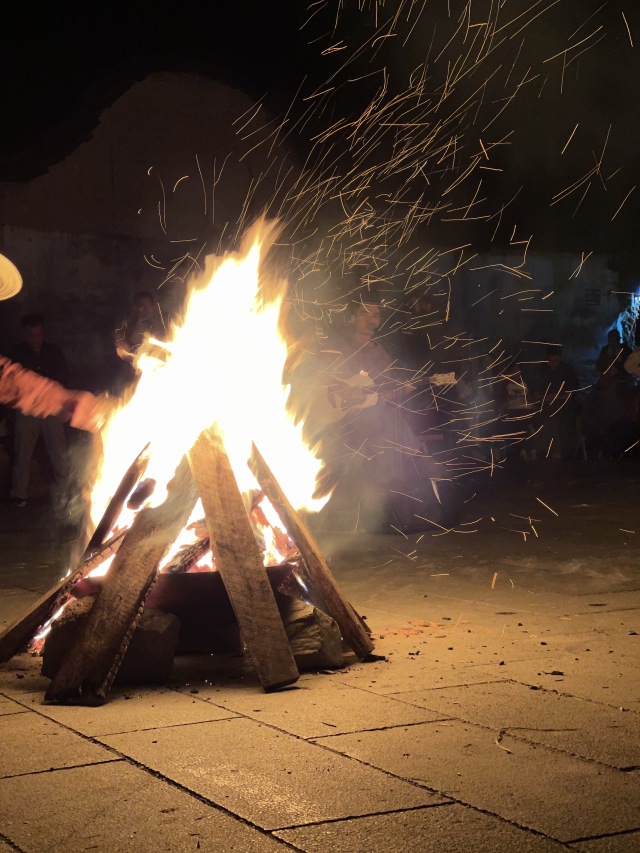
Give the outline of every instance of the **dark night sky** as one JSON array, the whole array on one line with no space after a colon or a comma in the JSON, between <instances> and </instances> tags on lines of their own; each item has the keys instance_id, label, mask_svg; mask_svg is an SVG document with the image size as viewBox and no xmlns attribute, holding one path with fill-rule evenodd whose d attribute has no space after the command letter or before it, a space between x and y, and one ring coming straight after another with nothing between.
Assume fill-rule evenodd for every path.
<instances>
[{"instance_id":1,"label":"dark night sky","mask_svg":"<svg viewBox=\"0 0 640 853\"><path fill-rule=\"evenodd\" d=\"M254 3L106 4L42 3L37 1L6 4L3 10L3 43L0 61L0 108L11 133L0 134L0 179L22 179L47 167L47 161L67 152L94 124L100 111L135 81L154 71L168 70L195 71L240 87L257 97L268 91L276 109L284 108L304 73L307 43L299 30L301 18L290 13L295 4L284 2ZM274 50L276 36L280 48Z\"/></svg>"},{"instance_id":2,"label":"dark night sky","mask_svg":"<svg viewBox=\"0 0 640 853\"><path fill-rule=\"evenodd\" d=\"M311 25L300 31L309 4L292 0L253 2L156 4L91 4L22 2L3 5L3 40L0 64L0 107L4 129L0 137L0 180L24 180L46 170L49 164L69 154L91 132L102 109L148 71L191 70L221 79L257 97L266 93L272 112L283 112L303 79L306 92L322 84L355 48L376 33L372 15L378 13L378 28L398 4L405 9L414 4L397 0L357 0L314 4L317 13ZM512 63L518 75L530 68L536 77L508 110L503 127L515 133L499 164L503 172L485 175L489 191L505 201L522 185L523 191L509 211L515 225L539 233L542 246L626 253L638 250L636 223L640 214L640 171L638 154L640 131L640 64L626 28L623 11L635 42L640 42L640 14L633 4L592 0L559 0L556 6L506 43L491 61L503 77ZM447 0L428 3L406 46L396 37L369 51L346 72L323 121L362 107L370 94L345 81L383 65L401 88L413 68L453 24L446 16ZM551 197L589 170L610 132L605 165L608 176L619 170L607 186L594 186L576 214L577 194L561 205L550 206ZM556 52L596 31L587 51L563 73L561 60L549 60ZM488 89L482 109L495 108L506 90ZM348 50L322 55L320 51L335 43L348 44ZM442 84L444 60L434 69L434 89ZM512 16L537 4L514 0ZM346 7L335 33L331 33L336 8ZM566 154L560 153L576 123L579 127ZM622 213L611 219L628 191L632 191ZM481 14L485 2L470 4L474 14ZM451 7L461 12L467 4L450 0ZM296 142L303 151L307 140L303 133ZM582 24L579 35L566 40Z\"/></svg>"}]
</instances>

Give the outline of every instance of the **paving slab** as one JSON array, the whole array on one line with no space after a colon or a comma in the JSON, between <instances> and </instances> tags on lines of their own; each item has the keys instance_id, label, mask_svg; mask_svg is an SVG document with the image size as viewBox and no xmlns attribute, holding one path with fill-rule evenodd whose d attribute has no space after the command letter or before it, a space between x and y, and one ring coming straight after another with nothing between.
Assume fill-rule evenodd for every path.
<instances>
[{"instance_id":1,"label":"paving slab","mask_svg":"<svg viewBox=\"0 0 640 853\"><path fill-rule=\"evenodd\" d=\"M493 853L559 853L567 848L561 844L510 824L497 818L458 804L451 804L389 814L359 818L276 832L275 834L306 853L326 853L333 850L342 853L424 853L428 850L452 853L468 853L481 850Z\"/></svg>"},{"instance_id":2,"label":"paving slab","mask_svg":"<svg viewBox=\"0 0 640 853\"><path fill-rule=\"evenodd\" d=\"M105 765L77 768L0 781L0 831L25 853L41 853L46 850L68 853L118 853L125 851L180 853L243 851L247 853L271 853L285 846L255 829L151 775L122 761Z\"/></svg>"},{"instance_id":3,"label":"paving slab","mask_svg":"<svg viewBox=\"0 0 640 853\"><path fill-rule=\"evenodd\" d=\"M439 687L446 683L460 684L499 680L503 677L498 666L505 656L494 650L489 651L483 661L492 660L496 662L495 668L481 670L471 666L467 656L451 651L445 646L443 651L436 651L428 647L423 639L410 638L396 642L391 647L376 642L376 654L384 655L386 659L369 663L357 664L339 672L335 677L343 683L359 687L381 695Z\"/></svg>"},{"instance_id":4,"label":"paving slab","mask_svg":"<svg viewBox=\"0 0 640 853\"><path fill-rule=\"evenodd\" d=\"M587 656L602 658L606 663L609 657L613 656L618 666L626 666L637 669L640 678L640 646L635 635L630 636L613 628L609 631L596 631L554 635L542 633L538 635L539 640L546 642L550 653L574 654L579 660Z\"/></svg>"},{"instance_id":5,"label":"paving slab","mask_svg":"<svg viewBox=\"0 0 640 853\"><path fill-rule=\"evenodd\" d=\"M388 654L402 652L412 645L434 664L456 664L475 665L497 663L506 659L512 660L549 657L553 650L553 641L549 636L542 637L533 634L516 625L510 632L500 616L492 616L488 626L485 618L482 622L473 614L458 608L445 610L440 608L431 619L396 619L378 623L370 622L374 637L381 653Z\"/></svg>"},{"instance_id":6,"label":"paving slab","mask_svg":"<svg viewBox=\"0 0 640 853\"><path fill-rule=\"evenodd\" d=\"M102 737L102 741L126 755L259 826L270 829L443 802L443 798L318 746L247 719L238 718L229 720Z\"/></svg>"},{"instance_id":7,"label":"paving slab","mask_svg":"<svg viewBox=\"0 0 640 853\"><path fill-rule=\"evenodd\" d=\"M0 695L0 716L1 716L25 712L25 708L7 697Z\"/></svg>"},{"instance_id":8,"label":"paving slab","mask_svg":"<svg viewBox=\"0 0 640 853\"><path fill-rule=\"evenodd\" d=\"M457 721L445 721L400 728L323 738L322 743L345 755L349 755L402 778L412 780L451 797L562 841L640 828L640 774L623 772L541 747L520 742L506 736L499 741L497 731ZM576 803L589 804L577 810Z\"/></svg>"},{"instance_id":9,"label":"paving slab","mask_svg":"<svg viewBox=\"0 0 640 853\"><path fill-rule=\"evenodd\" d=\"M446 715L496 729L585 758L594 759L621 769L640 766L640 716L633 712L532 688L522 684L504 682L401 694L396 697Z\"/></svg>"},{"instance_id":10,"label":"paving slab","mask_svg":"<svg viewBox=\"0 0 640 853\"><path fill-rule=\"evenodd\" d=\"M304 738L317 737L331 733L359 731L397 725L403 725L439 719L444 716L392 698L376 695L331 681L316 678L299 681L293 689L260 695L251 690L239 688L208 687L200 690L198 695L228 709Z\"/></svg>"},{"instance_id":11,"label":"paving slab","mask_svg":"<svg viewBox=\"0 0 640 853\"><path fill-rule=\"evenodd\" d=\"M0 665L0 692L6 695L11 696L29 693L40 692L43 696L51 681L41 674L42 659L37 655L29 653L20 653L4 664Z\"/></svg>"},{"instance_id":12,"label":"paving slab","mask_svg":"<svg viewBox=\"0 0 640 853\"><path fill-rule=\"evenodd\" d=\"M549 618L548 614L529 613L513 615L509 614L503 617L508 627L514 629L519 628L535 634L550 633L554 635L566 635L590 632L600 632L605 636L628 637L630 642L637 642L633 637L640 638L640 609L636 606L632 609L611 611L597 606L598 602L592 602L586 611L569 606L558 616Z\"/></svg>"},{"instance_id":13,"label":"paving slab","mask_svg":"<svg viewBox=\"0 0 640 853\"><path fill-rule=\"evenodd\" d=\"M607 603L611 597L605 593L601 596L597 596L587 603L578 596L564 599L565 605L555 618L549 618L547 614L531 615L519 620L525 623L524 627L531 629L539 621L540 630L551 630L558 633L570 632L595 631L625 635L640 629L640 605L637 584L635 591L625 594L625 602L619 601L610 608Z\"/></svg>"},{"instance_id":14,"label":"paving slab","mask_svg":"<svg viewBox=\"0 0 640 853\"><path fill-rule=\"evenodd\" d=\"M114 760L115 756L100 745L94 744L67 730L53 721L45 719L34 713L8 715L0 717L0 778L92 763L106 762Z\"/></svg>"},{"instance_id":15,"label":"paving slab","mask_svg":"<svg viewBox=\"0 0 640 853\"><path fill-rule=\"evenodd\" d=\"M574 843L572 847L585 853L636 853L640 848L640 832L632 832L614 836Z\"/></svg>"},{"instance_id":16,"label":"paving slab","mask_svg":"<svg viewBox=\"0 0 640 853\"><path fill-rule=\"evenodd\" d=\"M40 597L37 592L18 587L5 587L2 591L2 610L0 614L0 631L4 630L7 626L22 616L27 609ZM23 563L17 568L21 575L21 579L24 581L25 570L29 571L27 564ZM3 579L6 584L8 579L3 572Z\"/></svg>"},{"instance_id":17,"label":"paving slab","mask_svg":"<svg viewBox=\"0 0 640 853\"><path fill-rule=\"evenodd\" d=\"M628 663L620 664L614 655L605 656L583 653L579 655L554 655L541 666L539 661L507 661L503 667L481 666L477 669L487 674L499 675L503 678L558 691L566 694L640 712L640 673Z\"/></svg>"},{"instance_id":18,"label":"paving slab","mask_svg":"<svg viewBox=\"0 0 640 853\"><path fill-rule=\"evenodd\" d=\"M39 693L21 696L20 700L26 707L33 706L41 714L59 722L84 735L93 736L141 730L216 720L233 717L234 713L189 695L183 695L167 688L136 688L127 689L123 687L110 692L106 703L98 707L90 707L43 704L43 696Z\"/></svg>"}]
</instances>

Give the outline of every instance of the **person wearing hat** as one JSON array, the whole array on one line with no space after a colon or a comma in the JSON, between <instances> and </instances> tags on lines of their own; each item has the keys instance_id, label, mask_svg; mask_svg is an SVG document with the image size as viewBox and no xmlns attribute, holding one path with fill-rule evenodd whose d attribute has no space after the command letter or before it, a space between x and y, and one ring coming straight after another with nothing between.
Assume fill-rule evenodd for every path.
<instances>
[{"instance_id":1,"label":"person wearing hat","mask_svg":"<svg viewBox=\"0 0 640 853\"><path fill-rule=\"evenodd\" d=\"M47 378L0 354L0 403L18 409L22 414L40 418L54 416L76 428L92 432L98 432L104 424L108 411L105 400L85 391L69 390L57 381ZM8 258L0 253L0 300L6 300L19 292L22 286L22 278L17 268Z\"/></svg>"}]
</instances>

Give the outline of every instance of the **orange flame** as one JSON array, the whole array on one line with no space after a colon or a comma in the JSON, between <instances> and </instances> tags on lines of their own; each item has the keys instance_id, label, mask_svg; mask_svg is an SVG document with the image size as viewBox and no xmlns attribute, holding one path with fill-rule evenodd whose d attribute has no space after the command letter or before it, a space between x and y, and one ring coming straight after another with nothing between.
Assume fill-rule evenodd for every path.
<instances>
[{"instance_id":1,"label":"orange flame","mask_svg":"<svg viewBox=\"0 0 640 853\"><path fill-rule=\"evenodd\" d=\"M280 332L279 323L285 287L266 274L264 260L275 239L276 225L259 221L246 237L241 253L206 258L203 272L191 281L182 321L171 326L169 342L148 341L135 360L140 373L132 398L114 413L103 433L103 464L92 494L92 515L96 524L119 484L120 476L148 443L149 463L145 476L158 483L148 504L159 505L166 496L166 487L184 454L192 447L201 431L215 423L220 430L241 492L258 487L247 465L253 441L259 447L294 507L317 511L328 498L313 499L321 461L302 439L302 423L296 423L286 407L290 388L281 382L287 354L287 344ZM129 526L135 512L125 509L115 527Z\"/></svg>"}]
</instances>

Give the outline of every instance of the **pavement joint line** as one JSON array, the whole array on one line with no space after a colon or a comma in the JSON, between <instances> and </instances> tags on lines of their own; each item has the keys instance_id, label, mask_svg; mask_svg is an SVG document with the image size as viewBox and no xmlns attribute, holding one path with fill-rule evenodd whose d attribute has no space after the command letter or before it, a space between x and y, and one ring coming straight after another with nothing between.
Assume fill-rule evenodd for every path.
<instances>
[{"instance_id":1,"label":"pavement joint line","mask_svg":"<svg viewBox=\"0 0 640 853\"><path fill-rule=\"evenodd\" d=\"M349 732L342 732L338 733L332 732L320 735L315 735L304 737L288 731L261 719L257 719L239 711L235 717L224 718L228 720L239 719L247 719L277 731L296 738L307 743L314 743L326 749L325 745L317 742L339 735L373 731L385 731L399 728L412 727L423 725L430 725L434 723L446 723L450 721L455 721L462 722L479 727L491 732L495 732L498 737L502 732L517 741L525 743L529 745L548 750L552 752L570 756L579 761L594 763L612 770L622 772L629 772L635 770L635 766L622 768L599 760L579 755L569 751L535 741L530 740L522 736L511 734L509 729L497 729L474 722L463 718L450 715L430 721L423 721L411 723L390 725L367 729L359 729ZM201 700L225 711L229 710L223 706L218 705L210 699ZM574 698L580 701L592 701L571 696L568 694L558 694L561 695L566 695L570 698ZM202 721L178 725L200 725L203 721ZM616 706L610 706L603 703L593 702L593 704L602 705L605 707L618 707ZM410 703L405 703L411 707L425 707L423 706L415 706ZM434 709L424 708L435 713L440 713ZM360 761L350 756L343 756L353 760ZM363 692L370 692L361 688L355 687ZM158 728L171 728L174 726L155 727ZM551 690L546 692L556 693L556 691ZM151 732L154 729L144 729ZM497 682L486 682L492 684ZM345 755L342 752L337 754ZM176 692L181 692L172 688ZM387 774L392 776L395 774Z\"/></svg>"},{"instance_id":2,"label":"pavement joint line","mask_svg":"<svg viewBox=\"0 0 640 853\"><path fill-rule=\"evenodd\" d=\"M564 692L555 688L537 686L533 686L527 682L519 681L516 679L511 678L509 679L504 679L505 681L527 687L531 689L535 692L541 692L552 693L563 697L575 699L579 701L617 710L627 713L634 714L639 714L640 712L630 708L625 708L619 705L612 704L607 702L603 702L587 697L578 696L574 694ZM486 682L490 684L495 682Z\"/></svg>"},{"instance_id":3,"label":"pavement joint line","mask_svg":"<svg viewBox=\"0 0 640 853\"><path fill-rule=\"evenodd\" d=\"M21 710L12 711L2 714L0 714L0 718L4 716L11 716L24 713L29 710L21 703L17 702ZM13 698L2 692L0 692L0 699L5 699L10 702L16 702Z\"/></svg>"},{"instance_id":4,"label":"pavement joint line","mask_svg":"<svg viewBox=\"0 0 640 853\"><path fill-rule=\"evenodd\" d=\"M522 682L512 678L504 678L502 679L484 682L476 682L460 684L446 685L430 688L424 688L414 691L398 691L397 693L385 694L376 694L374 695L394 696L405 693L432 691L442 691L452 689L460 689L473 688L479 686L496 685L506 683L510 683L529 688L533 692L552 694L566 698L575 699L576 701L593 704L605 708L611 708L625 713L634 714L639 714L640 712L630 708L626 708L597 700L568 693L553 688L538 686L534 687L526 682ZM367 692L375 693L374 692L358 686L352 685L357 689L363 690ZM406 700L396 700L399 701L408 701Z\"/></svg>"},{"instance_id":5,"label":"pavement joint line","mask_svg":"<svg viewBox=\"0 0 640 853\"><path fill-rule=\"evenodd\" d=\"M279 832L284 830L297 829L302 829L339 823L366 819L372 817L378 817L388 815L402 814L406 812L414 812L452 806L456 804L453 800L440 803L425 804L400 808L395 808L369 813L362 815L355 815L344 817L328 818L323 820L313 821L306 823L287 824L276 827L272 832Z\"/></svg>"},{"instance_id":6,"label":"pavement joint line","mask_svg":"<svg viewBox=\"0 0 640 853\"><path fill-rule=\"evenodd\" d=\"M28 853L26 851L14 842L0 831L0 842L3 842L5 844L17 853Z\"/></svg>"},{"instance_id":7,"label":"pavement joint line","mask_svg":"<svg viewBox=\"0 0 640 853\"><path fill-rule=\"evenodd\" d=\"M599 765L615 771L624 773L636 771L637 766L626 766L622 767L608 763L599 759L592 758L577 754L568 750L531 740L521 735L515 735L511 733L514 729L521 728L531 731L580 731L580 728L568 729L531 729L524 727L513 727L513 729L502 729L498 732L498 736L505 735L519 742L523 742L536 747L541 747L550 751L570 756L579 760Z\"/></svg>"},{"instance_id":8,"label":"pavement joint line","mask_svg":"<svg viewBox=\"0 0 640 853\"><path fill-rule=\"evenodd\" d=\"M608 592L600 593L596 591L591 591L587 593L575 593L576 598L591 597L598 597L601 595L611 595L624 594L630 592L640 592L640 587L634 587L630 589L612 590Z\"/></svg>"},{"instance_id":9,"label":"pavement joint line","mask_svg":"<svg viewBox=\"0 0 640 853\"><path fill-rule=\"evenodd\" d=\"M169 728L181 728L199 724L220 722L236 718L238 714L233 712L229 712L232 716L219 718L212 720L200 720L181 723L165 724L142 728L130 729L124 731L112 732L111 731L103 733L98 732L91 736L96 738L130 734L134 733L161 730ZM42 716L49 720L58 723L58 720L43 713ZM72 733L81 734L78 730L71 729Z\"/></svg>"},{"instance_id":10,"label":"pavement joint line","mask_svg":"<svg viewBox=\"0 0 640 853\"><path fill-rule=\"evenodd\" d=\"M175 789L180 791L207 806L231 817L244 825L257 831L264 836L274 839L272 833L276 830L266 829L226 807L189 788L185 785L131 757L118 752L114 747L108 747L118 755L123 762L132 766ZM283 839L275 839L279 842L283 843L290 849L304 853L304 850Z\"/></svg>"},{"instance_id":11,"label":"pavement joint line","mask_svg":"<svg viewBox=\"0 0 640 853\"><path fill-rule=\"evenodd\" d=\"M408 728L423 725L426 723L445 723L451 721L452 716L446 716L435 720L410 722L397 724L392 724L370 728L355 729L351 731L329 732L325 734L317 735L312 735L304 740L315 742L329 737L383 731L393 730L399 728ZM418 706L408 706L415 708ZM428 711L433 709L424 709Z\"/></svg>"},{"instance_id":12,"label":"pavement joint line","mask_svg":"<svg viewBox=\"0 0 640 853\"><path fill-rule=\"evenodd\" d=\"M511 734L514 730L531 731L580 731L579 728L542 729L538 727L512 727L496 729L459 716L451 715L442 719L406 724L412 726L432 724L433 723L455 721L479 727L495 733L499 737L503 734L516 740L533 746L573 757L579 760L597 764L621 772L631 772L637 769L636 765L621 767L597 759L586 757L564 749L529 739L522 735ZM402 728L401 723L393 726L384 727L385 729ZM329 734L318 737L324 738L334 736ZM436 709L424 708L436 713ZM423 708L426 706L414 706Z\"/></svg>"},{"instance_id":13,"label":"pavement joint line","mask_svg":"<svg viewBox=\"0 0 640 853\"><path fill-rule=\"evenodd\" d=\"M449 715L433 721L426 721L410 722L402 724L395 724L370 728L355 729L351 731L341 732L329 732L325 734L304 736L291 732L265 720L251 716L245 712L236 712L235 716L224 719L230 720L237 719L246 719L264 726L307 743L312 743L318 740L328 737L345 734L357 734L362 732L379 731L383 731L403 727L410 727L424 724L426 722L445 722L451 719ZM222 710L229 711L224 706L218 705L209 699L201 700ZM203 723L203 721L197 721L187 725L198 725ZM406 702L400 704L406 704L410 707L414 708L417 707Z\"/></svg>"},{"instance_id":14,"label":"pavement joint line","mask_svg":"<svg viewBox=\"0 0 640 853\"><path fill-rule=\"evenodd\" d=\"M404 694L411 693L419 693L427 691L435 691L451 689L459 689L464 687L496 684L509 682L509 679L497 679L487 681L446 685L441 685L428 688L421 688L417 690L401 690L390 693L381 694L369 688L358 685L353 685L349 684L345 686L378 696L393 698L400 703L408 704L412 707L423 707L417 706L405 699L395 698Z\"/></svg>"},{"instance_id":15,"label":"pavement joint line","mask_svg":"<svg viewBox=\"0 0 640 853\"><path fill-rule=\"evenodd\" d=\"M60 767L52 767L45 769L12 774L0 777L0 782L8 779L12 779L30 776L36 776L63 771L75 770L79 768L92 767L108 763L117 763L122 760L119 755L118 757L81 763L72 765L68 765Z\"/></svg>"},{"instance_id":16,"label":"pavement joint line","mask_svg":"<svg viewBox=\"0 0 640 853\"><path fill-rule=\"evenodd\" d=\"M627 835L632 835L635 833L640 832L640 824L638 827L631 829L625 830L593 836L583 837L572 839L564 843L568 844L574 844L578 843L623 837Z\"/></svg>"},{"instance_id":17,"label":"pavement joint line","mask_svg":"<svg viewBox=\"0 0 640 853\"><path fill-rule=\"evenodd\" d=\"M312 745L348 760L368 767L388 777L404 782L420 789L451 799L449 795L443 794L422 784L418 784L409 779L404 778L382 768L377 767L357 757L347 755L322 743L316 743L316 738L321 740L333 735L317 736L310 738L305 738L297 734L279 728L274 724L264 721L258 721L244 715L240 714L233 718L227 718L224 722L233 722L237 720L245 720L265 727L306 744ZM118 755L124 755L114 748L97 740L98 745L105 746ZM424 723L412 723L407 725L411 726L424 725ZM77 733L82 737L92 741L91 737ZM153 773L157 772L142 764L141 765ZM404 726L389 726L388 729L399 728ZM190 725L205 725L201 721ZM137 763L134 759L124 756L128 760ZM357 730L348 734L358 734ZM218 721L210 721L214 725Z\"/></svg>"},{"instance_id":18,"label":"pavement joint line","mask_svg":"<svg viewBox=\"0 0 640 853\"><path fill-rule=\"evenodd\" d=\"M346 756L364 765L380 771L393 778L413 784L422 790L426 790L448 800L448 802L413 807L385 812L375 813L379 816L389 813L401 813L407 811L417 811L423 809L450 806L456 804L496 819L522 830L543 838L553 841L566 847L569 842L562 841L537 829L518 823L499 814L473 804L447 793L430 788L424 783L398 776L388 771L378 768L366 761L350 756ZM335 823L348 820L357 820L372 816L367 814L316 822L308 824L296 825L295 829L327 823ZM291 827L280 827L278 830Z\"/></svg>"},{"instance_id":19,"label":"pavement joint line","mask_svg":"<svg viewBox=\"0 0 640 853\"><path fill-rule=\"evenodd\" d=\"M572 617L587 617L594 616L601 614L613 615L621 613L637 613L640 609L637 607L618 607L609 609L601 608L588 611L576 611L571 614ZM629 590L626 592L640 592L640 590Z\"/></svg>"}]
</instances>

